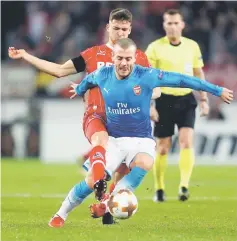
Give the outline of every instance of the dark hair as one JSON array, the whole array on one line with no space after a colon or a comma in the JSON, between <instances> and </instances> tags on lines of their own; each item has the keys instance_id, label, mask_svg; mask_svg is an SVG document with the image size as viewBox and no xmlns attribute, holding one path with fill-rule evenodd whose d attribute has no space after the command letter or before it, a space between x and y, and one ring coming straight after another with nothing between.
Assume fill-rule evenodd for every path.
<instances>
[{"instance_id":1,"label":"dark hair","mask_svg":"<svg viewBox=\"0 0 237 241\"><path fill-rule=\"evenodd\" d=\"M183 20L183 16L180 10L178 9L169 9L165 11L163 15L163 19L164 17L164 15L172 15L170 16L175 15L177 14L180 15Z\"/></svg>"},{"instance_id":2,"label":"dark hair","mask_svg":"<svg viewBox=\"0 0 237 241\"><path fill-rule=\"evenodd\" d=\"M137 47L135 43L132 39L128 38L122 38L124 39L120 39L116 41L115 45L119 45L121 48L126 49L130 47L130 46L134 46L136 49Z\"/></svg>"},{"instance_id":3,"label":"dark hair","mask_svg":"<svg viewBox=\"0 0 237 241\"><path fill-rule=\"evenodd\" d=\"M129 10L122 8L119 8L112 10L110 13L109 19L110 21L115 20L124 21L124 20L129 22L132 23L132 14Z\"/></svg>"}]
</instances>

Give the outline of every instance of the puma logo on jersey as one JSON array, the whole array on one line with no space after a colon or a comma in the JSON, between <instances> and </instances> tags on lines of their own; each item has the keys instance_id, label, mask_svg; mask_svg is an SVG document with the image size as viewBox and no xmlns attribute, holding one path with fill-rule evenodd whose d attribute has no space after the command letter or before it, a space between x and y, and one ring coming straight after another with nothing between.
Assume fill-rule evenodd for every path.
<instances>
[{"instance_id":1,"label":"puma logo on jersey","mask_svg":"<svg viewBox=\"0 0 237 241\"><path fill-rule=\"evenodd\" d=\"M98 54L96 55L105 55L106 54L105 51L98 50L100 51L96 53Z\"/></svg>"},{"instance_id":2,"label":"puma logo on jersey","mask_svg":"<svg viewBox=\"0 0 237 241\"><path fill-rule=\"evenodd\" d=\"M159 72L158 77L160 79L162 79L163 75L163 71L160 70L160 74Z\"/></svg>"},{"instance_id":3,"label":"puma logo on jersey","mask_svg":"<svg viewBox=\"0 0 237 241\"><path fill-rule=\"evenodd\" d=\"M104 90L108 95L109 91L109 89L108 91L105 87Z\"/></svg>"}]
</instances>

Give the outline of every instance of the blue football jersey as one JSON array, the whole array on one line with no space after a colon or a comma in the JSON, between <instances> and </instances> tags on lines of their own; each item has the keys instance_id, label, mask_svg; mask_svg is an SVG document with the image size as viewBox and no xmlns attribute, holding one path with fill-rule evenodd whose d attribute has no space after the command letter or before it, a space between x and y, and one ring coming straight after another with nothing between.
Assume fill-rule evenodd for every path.
<instances>
[{"instance_id":1,"label":"blue football jersey","mask_svg":"<svg viewBox=\"0 0 237 241\"><path fill-rule=\"evenodd\" d=\"M153 88L162 86L190 88L210 92L220 97L222 90L222 88L197 78L176 73L162 71L158 69L142 67L138 65L135 65L130 75L122 80L118 80L115 74L114 66L107 67L103 67L88 75L83 79L81 83L77 86L76 91L78 95L83 95L89 88L93 88L95 86L99 86L104 99L107 119L107 130L110 136L117 137L145 137L152 138L150 116L150 104Z\"/></svg>"}]
</instances>

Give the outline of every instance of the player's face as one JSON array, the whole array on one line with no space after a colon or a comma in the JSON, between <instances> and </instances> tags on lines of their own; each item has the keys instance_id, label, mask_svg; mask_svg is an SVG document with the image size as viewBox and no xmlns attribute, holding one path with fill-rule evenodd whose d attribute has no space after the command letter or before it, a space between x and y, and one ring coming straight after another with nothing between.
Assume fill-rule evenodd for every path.
<instances>
[{"instance_id":1,"label":"player's face","mask_svg":"<svg viewBox=\"0 0 237 241\"><path fill-rule=\"evenodd\" d=\"M114 43L118 40L124 38L128 38L128 37L131 32L131 23L127 21L123 21L115 20L113 18L113 20L108 23L110 24L107 24L107 30L109 35L109 39Z\"/></svg>"},{"instance_id":2,"label":"player's face","mask_svg":"<svg viewBox=\"0 0 237 241\"><path fill-rule=\"evenodd\" d=\"M182 21L182 17L178 14L172 15L166 14L164 15L164 19L163 26L165 31L168 38L172 38L174 39L179 38L182 34L182 30L183 30L185 25L183 19Z\"/></svg>"},{"instance_id":3,"label":"player's face","mask_svg":"<svg viewBox=\"0 0 237 241\"><path fill-rule=\"evenodd\" d=\"M124 49L117 45L115 45L113 53L113 60L116 70L116 72L119 78L122 79L126 77L131 73L136 60L136 48L133 46L130 47L126 49Z\"/></svg>"}]
</instances>

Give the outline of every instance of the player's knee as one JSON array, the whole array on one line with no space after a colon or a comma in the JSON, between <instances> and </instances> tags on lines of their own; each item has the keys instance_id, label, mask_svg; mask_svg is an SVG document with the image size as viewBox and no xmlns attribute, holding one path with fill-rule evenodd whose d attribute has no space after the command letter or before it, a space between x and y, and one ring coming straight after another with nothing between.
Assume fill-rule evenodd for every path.
<instances>
[{"instance_id":1,"label":"player's knee","mask_svg":"<svg viewBox=\"0 0 237 241\"><path fill-rule=\"evenodd\" d=\"M131 163L130 167L131 169L136 166L141 168L147 171L148 171L152 168L154 161L153 157L145 153L141 153L139 154L135 157L133 162Z\"/></svg>"},{"instance_id":2,"label":"player's knee","mask_svg":"<svg viewBox=\"0 0 237 241\"><path fill-rule=\"evenodd\" d=\"M101 132L97 132L92 135L91 140L92 145L95 146L100 145L104 147L104 149L107 145L109 137L108 138L108 133L104 131L99 131Z\"/></svg>"}]
</instances>

